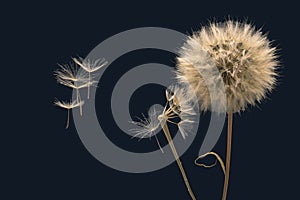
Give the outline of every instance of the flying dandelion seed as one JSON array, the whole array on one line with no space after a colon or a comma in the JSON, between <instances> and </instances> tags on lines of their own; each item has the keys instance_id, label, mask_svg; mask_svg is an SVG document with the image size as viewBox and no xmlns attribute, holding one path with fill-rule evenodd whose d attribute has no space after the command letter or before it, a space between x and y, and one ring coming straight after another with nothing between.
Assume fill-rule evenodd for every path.
<instances>
[{"instance_id":1,"label":"flying dandelion seed","mask_svg":"<svg viewBox=\"0 0 300 200\"><path fill-rule=\"evenodd\" d=\"M54 74L55 74L57 82L60 84L65 86L76 90L76 98L77 102L80 102L81 100L79 89L83 88L90 87L90 85L94 85L97 83L94 81L89 81L88 76L88 74L84 71L80 71L78 67L77 67L72 63L68 64L70 65L60 65L60 69L56 70ZM82 106L80 103L80 115L82 115Z\"/></svg>"},{"instance_id":2,"label":"flying dandelion seed","mask_svg":"<svg viewBox=\"0 0 300 200\"><path fill-rule=\"evenodd\" d=\"M220 110L214 110L211 105L211 101L216 101L221 104L225 104L228 117L228 128L226 162L223 195L222 199L226 200L229 179L232 133L232 118L233 113L244 111L248 105L254 106L261 102L266 97L268 93L272 91L276 84L277 70L278 63L275 47L271 47L271 43L262 32L249 24L236 21L229 20L224 23L213 23L188 37L177 58L177 77L179 81L187 80L195 92L201 105L201 110L210 110L216 112ZM205 80L199 72L210 69L216 66L220 73L215 73L206 74L206 79L211 80L215 83L223 82L225 86L226 102L217 96L211 99Z\"/></svg>"},{"instance_id":3,"label":"flying dandelion seed","mask_svg":"<svg viewBox=\"0 0 300 200\"><path fill-rule=\"evenodd\" d=\"M86 59L88 60L85 60L81 58L73 58L73 61L78 65L84 69L88 74L88 82L92 82L92 79L91 74L97 71L106 65L107 65L107 62L104 58L93 61ZM88 93L87 97L89 100L90 92L90 84L88 87Z\"/></svg>"},{"instance_id":4,"label":"flying dandelion seed","mask_svg":"<svg viewBox=\"0 0 300 200\"><path fill-rule=\"evenodd\" d=\"M86 71L79 72L79 68L73 63L69 63L71 64L61 65L59 63L59 66L60 68L54 72L54 75L58 78L64 80L72 81L75 82L79 81L81 82L88 81L88 74L84 72Z\"/></svg>"},{"instance_id":5,"label":"flying dandelion seed","mask_svg":"<svg viewBox=\"0 0 300 200\"><path fill-rule=\"evenodd\" d=\"M68 113L67 112L67 117L66 130L69 126L70 114L70 110L74 108L79 107L85 103L82 100L81 102L73 101L68 102L64 101L59 101L57 98L54 102L55 105L61 108L66 109L67 109Z\"/></svg>"}]
</instances>

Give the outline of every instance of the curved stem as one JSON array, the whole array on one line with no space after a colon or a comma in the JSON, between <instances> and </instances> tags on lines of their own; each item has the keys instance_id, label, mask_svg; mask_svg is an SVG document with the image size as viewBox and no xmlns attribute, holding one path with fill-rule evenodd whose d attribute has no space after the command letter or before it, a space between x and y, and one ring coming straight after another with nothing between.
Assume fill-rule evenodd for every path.
<instances>
[{"instance_id":1,"label":"curved stem","mask_svg":"<svg viewBox=\"0 0 300 200\"><path fill-rule=\"evenodd\" d=\"M227 139L227 144L226 161L226 167L224 183L223 193L222 200L226 200L228 188L229 181L230 169L231 152L232 140L232 128L233 114L232 112L228 112L228 122Z\"/></svg>"},{"instance_id":2,"label":"curved stem","mask_svg":"<svg viewBox=\"0 0 300 200\"><path fill-rule=\"evenodd\" d=\"M170 146L173 154L176 160L178 166L180 170L181 174L186 186L189 193L192 199L192 200L196 200L195 195L194 195L190 185L184 169L179 157L179 156L177 152L173 142L168 128L167 123L165 123L165 122L161 124L165 135Z\"/></svg>"},{"instance_id":3,"label":"curved stem","mask_svg":"<svg viewBox=\"0 0 300 200\"><path fill-rule=\"evenodd\" d=\"M224 163L222 159L217 153L213 152L209 152L205 154L197 157L194 162L195 164L196 165L202 167L209 168L214 167L217 163L218 162L220 163L222 170L225 176L226 174L226 172ZM212 155L216 157L216 159L217 159L215 163L211 165L207 165L199 163L198 164L198 160L199 160L209 155Z\"/></svg>"}]
</instances>

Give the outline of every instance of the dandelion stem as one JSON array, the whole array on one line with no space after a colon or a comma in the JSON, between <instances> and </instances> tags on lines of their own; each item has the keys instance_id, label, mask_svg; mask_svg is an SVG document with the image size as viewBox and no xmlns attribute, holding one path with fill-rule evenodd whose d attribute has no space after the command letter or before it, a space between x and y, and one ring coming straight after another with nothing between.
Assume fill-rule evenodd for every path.
<instances>
[{"instance_id":1,"label":"dandelion stem","mask_svg":"<svg viewBox=\"0 0 300 200\"><path fill-rule=\"evenodd\" d=\"M66 128L67 130L69 126L70 114L70 109L66 109L68 110L67 113L67 117Z\"/></svg>"},{"instance_id":2,"label":"dandelion stem","mask_svg":"<svg viewBox=\"0 0 300 200\"><path fill-rule=\"evenodd\" d=\"M79 106L80 110L80 114L82 117L82 112L83 114L82 109L81 99L80 95L79 90L80 89L76 88L76 98L78 103L79 101L80 105Z\"/></svg>"},{"instance_id":3,"label":"dandelion stem","mask_svg":"<svg viewBox=\"0 0 300 200\"><path fill-rule=\"evenodd\" d=\"M90 83L89 85L88 83L88 90L87 99L89 99L90 93ZM89 83L92 81L91 80L91 73L89 71Z\"/></svg>"},{"instance_id":4,"label":"dandelion stem","mask_svg":"<svg viewBox=\"0 0 300 200\"><path fill-rule=\"evenodd\" d=\"M225 175L224 184L222 200L226 200L228 188L229 183L230 167L231 154L232 138L232 130L233 114L232 112L228 112L228 122L227 139L227 145L226 162Z\"/></svg>"},{"instance_id":5,"label":"dandelion stem","mask_svg":"<svg viewBox=\"0 0 300 200\"><path fill-rule=\"evenodd\" d=\"M164 133L171 148L173 154L176 160L178 166L182 175L184 181L188 191L192 199L192 200L196 200L195 195L194 195L190 185L186 174L177 152L173 142L168 128L167 123L163 122L161 125L163 129Z\"/></svg>"}]
</instances>

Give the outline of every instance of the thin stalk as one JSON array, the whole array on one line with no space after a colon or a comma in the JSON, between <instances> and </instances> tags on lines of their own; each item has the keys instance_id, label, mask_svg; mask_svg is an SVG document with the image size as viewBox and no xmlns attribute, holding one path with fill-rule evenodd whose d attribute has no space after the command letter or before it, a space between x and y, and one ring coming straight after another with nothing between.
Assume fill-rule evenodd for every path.
<instances>
[{"instance_id":1,"label":"thin stalk","mask_svg":"<svg viewBox=\"0 0 300 200\"><path fill-rule=\"evenodd\" d=\"M224 184L222 200L226 200L228 188L229 182L230 168L231 156L232 138L232 128L233 118L233 114L232 112L228 112L228 122L227 139L227 144L226 161L225 175Z\"/></svg>"},{"instance_id":2,"label":"thin stalk","mask_svg":"<svg viewBox=\"0 0 300 200\"><path fill-rule=\"evenodd\" d=\"M79 106L80 108L80 115L82 116L83 111L82 110L81 98L80 95L79 90L80 89L76 88L76 96L77 102L81 103L80 104Z\"/></svg>"},{"instance_id":3,"label":"thin stalk","mask_svg":"<svg viewBox=\"0 0 300 200\"><path fill-rule=\"evenodd\" d=\"M188 191L190 196L191 196L192 200L196 200L195 195L194 195L190 185L184 169L179 157L179 156L173 142L168 128L167 123L164 122L161 124L165 135L170 146L173 154L176 160L177 164L179 168L183 179Z\"/></svg>"},{"instance_id":4,"label":"thin stalk","mask_svg":"<svg viewBox=\"0 0 300 200\"><path fill-rule=\"evenodd\" d=\"M88 86L88 94L87 99L89 99L90 93L90 83ZM91 81L91 73L89 71L89 84Z\"/></svg>"},{"instance_id":5,"label":"thin stalk","mask_svg":"<svg viewBox=\"0 0 300 200\"><path fill-rule=\"evenodd\" d=\"M67 117L66 128L67 130L69 126L70 116L70 109L66 109L68 110L67 113Z\"/></svg>"}]
</instances>

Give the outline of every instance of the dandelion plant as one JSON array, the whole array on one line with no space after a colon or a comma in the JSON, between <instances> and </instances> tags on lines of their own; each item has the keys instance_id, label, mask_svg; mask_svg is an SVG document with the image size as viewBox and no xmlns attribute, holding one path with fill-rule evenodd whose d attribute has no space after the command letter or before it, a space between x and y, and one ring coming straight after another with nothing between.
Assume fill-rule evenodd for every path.
<instances>
[{"instance_id":1,"label":"dandelion plant","mask_svg":"<svg viewBox=\"0 0 300 200\"><path fill-rule=\"evenodd\" d=\"M73 58L73 61L85 70L88 74L88 82L92 83L92 79L91 74L97 71L106 65L107 63L104 58L95 60L96 61L86 60L85 60L81 58ZM88 85L88 92L87 97L89 100L90 92L90 86L93 84L89 84L91 85Z\"/></svg>"},{"instance_id":2,"label":"dandelion plant","mask_svg":"<svg viewBox=\"0 0 300 200\"><path fill-rule=\"evenodd\" d=\"M162 129L174 156L181 173L183 179L189 193L192 199L195 200L195 195L194 195L190 185L186 174L181 161L174 144L168 127L168 123L175 124L180 132L183 138L186 138L188 134L191 130L192 125L194 122L194 118L196 113L194 109L195 102L193 97L186 88L178 85L173 85L166 90L167 103L163 110L159 111L154 109L152 110L150 109L148 113L148 118L134 123L140 126L134 130L136 136L147 137L145 136L151 137L161 126Z\"/></svg>"},{"instance_id":3,"label":"dandelion plant","mask_svg":"<svg viewBox=\"0 0 300 200\"><path fill-rule=\"evenodd\" d=\"M232 134L233 113L239 113L244 110L250 105L254 106L261 102L274 87L276 83L277 72L276 68L279 64L277 59L276 48L271 46L271 42L267 38L260 30L256 30L252 25L242 22L228 20L223 23L211 23L199 31L188 37L177 58L177 77L179 80L183 79L188 81L195 92L198 98L201 103L200 107L202 111L210 110L216 112L220 111L212 109L210 95L205 80L198 71L211 68L217 67L221 76L218 74L212 74L208 75L207 79L212 80L216 83L223 81L225 87L226 103L221 98L216 100L221 104L226 104L226 110L228 117L227 144L225 174L223 194L222 199L226 200L229 180ZM212 61L208 62L207 54Z\"/></svg>"},{"instance_id":4,"label":"dandelion plant","mask_svg":"<svg viewBox=\"0 0 300 200\"><path fill-rule=\"evenodd\" d=\"M68 102L64 101L60 101L56 99L54 102L55 105L64 109L67 109L68 112L67 115L66 130L69 126L70 116L70 110L74 108L79 107L84 104L84 101L79 101L81 102L76 101L72 101Z\"/></svg>"}]
</instances>

